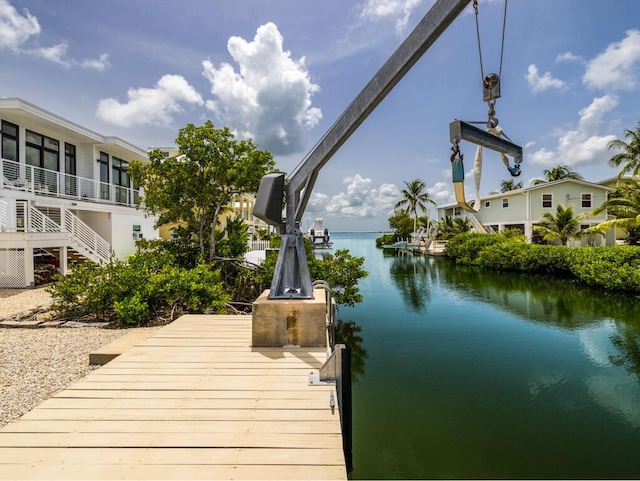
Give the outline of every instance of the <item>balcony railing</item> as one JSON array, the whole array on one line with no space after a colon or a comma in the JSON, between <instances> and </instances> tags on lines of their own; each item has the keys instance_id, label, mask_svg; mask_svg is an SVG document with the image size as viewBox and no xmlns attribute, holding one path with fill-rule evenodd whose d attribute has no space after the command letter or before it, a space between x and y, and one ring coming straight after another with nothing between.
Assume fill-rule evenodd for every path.
<instances>
[{"instance_id":1,"label":"balcony railing","mask_svg":"<svg viewBox=\"0 0 640 481\"><path fill-rule=\"evenodd\" d=\"M7 160L0 158L0 172L2 176L2 187L20 190L37 194L73 199L84 201L90 201L135 207L140 194L138 190L127 187L119 186L90 179L62 173L55 171Z\"/></svg>"}]
</instances>

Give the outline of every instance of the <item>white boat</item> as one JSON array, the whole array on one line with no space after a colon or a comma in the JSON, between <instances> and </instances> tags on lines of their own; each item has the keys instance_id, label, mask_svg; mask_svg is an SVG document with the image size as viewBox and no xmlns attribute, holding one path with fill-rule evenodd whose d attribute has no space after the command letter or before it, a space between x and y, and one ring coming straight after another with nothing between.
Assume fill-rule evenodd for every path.
<instances>
[{"instance_id":1,"label":"white boat","mask_svg":"<svg viewBox=\"0 0 640 481\"><path fill-rule=\"evenodd\" d=\"M329 231L325 226L324 228L323 219L317 218L307 232L306 235L311 241L312 245L315 249L320 249L332 247L332 243L330 241L330 235Z\"/></svg>"}]
</instances>

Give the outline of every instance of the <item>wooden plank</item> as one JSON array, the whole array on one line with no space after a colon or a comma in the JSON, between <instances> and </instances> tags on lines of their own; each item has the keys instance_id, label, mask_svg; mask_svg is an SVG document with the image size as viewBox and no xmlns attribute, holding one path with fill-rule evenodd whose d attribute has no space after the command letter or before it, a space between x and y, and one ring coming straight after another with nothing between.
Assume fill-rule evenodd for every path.
<instances>
[{"instance_id":1,"label":"wooden plank","mask_svg":"<svg viewBox=\"0 0 640 481\"><path fill-rule=\"evenodd\" d=\"M203 420L164 420L160 422L153 420L131 420L126 422L107 420L80 421L76 420L34 420L22 419L7 425L2 429L2 433L10 432L19 433L54 433L67 432L90 433L121 433L125 432L164 433L188 433L192 432L209 433L244 433L248 432L263 433L281 433L285 434L302 433L341 434L340 425L333 420L301 423L293 423L289 421L267 421L219 420L215 421Z\"/></svg>"},{"instance_id":2,"label":"wooden plank","mask_svg":"<svg viewBox=\"0 0 640 481\"><path fill-rule=\"evenodd\" d=\"M333 416L338 417L338 412L332 414L330 408L323 410L295 409L268 409L264 410L256 409L190 409L184 408L179 410L165 409L66 409L57 409L37 408L25 414L21 419L38 420L118 420L122 421L133 420L155 420L159 421L172 420L272 420L309 422L327 420Z\"/></svg>"},{"instance_id":3,"label":"wooden plank","mask_svg":"<svg viewBox=\"0 0 640 481\"><path fill-rule=\"evenodd\" d=\"M289 433L285 435L278 433L202 433L198 432L186 433L143 433L139 432L131 433L102 433L98 435L94 433L22 433L2 432L0 439L0 447L43 448L59 447L57 448L132 447L174 448L179 447L207 447L230 448L240 447L251 448L285 448L294 449L307 448L326 449L335 448L342 445L341 434L302 433Z\"/></svg>"},{"instance_id":4,"label":"wooden plank","mask_svg":"<svg viewBox=\"0 0 640 481\"><path fill-rule=\"evenodd\" d=\"M159 449L149 448L77 448L72 449L60 448L37 449L21 448L0 448L0 465L24 464L50 462L64 463L68 465L87 465L102 464L106 465L123 464L155 464L190 465L194 464L209 465L257 464L268 465L288 464L293 465L327 465L340 466L344 464L342 450L333 448L321 449L311 448L307 449L295 448L284 449L276 448L166 448Z\"/></svg>"},{"instance_id":5,"label":"wooden plank","mask_svg":"<svg viewBox=\"0 0 640 481\"><path fill-rule=\"evenodd\" d=\"M144 399L108 399L64 398L57 397L48 399L39 405L39 409L241 409L302 410L307 409L312 410L330 410L329 396L322 398L316 396L312 399L289 399L285 402L281 399L264 399L257 397L241 399L237 398L217 399L187 399L183 398L171 399L156 399L152 398Z\"/></svg>"},{"instance_id":6,"label":"wooden plank","mask_svg":"<svg viewBox=\"0 0 640 481\"><path fill-rule=\"evenodd\" d=\"M317 480L326 479L330 480L347 479L345 467L312 465L307 466L285 465L272 466L256 465L220 465L213 468L207 464L190 466L165 464L157 465L123 464L117 465L68 465L61 463L39 464L0 465L0 479L64 480L109 479L143 479L166 480L186 479L195 480L225 479L244 480L267 480L312 479Z\"/></svg>"},{"instance_id":7,"label":"wooden plank","mask_svg":"<svg viewBox=\"0 0 640 481\"><path fill-rule=\"evenodd\" d=\"M54 395L55 398L84 398L129 399L252 399L258 397L265 399L278 399L284 401L298 399L302 400L325 399L331 389L319 385L318 389L323 389L325 394L321 396L314 390L294 390L283 392L279 390L267 391L261 391L245 390L241 391L209 390L166 390L158 389L153 391L136 389L118 390L106 390L76 389L72 387Z\"/></svg>"}]
</instances>

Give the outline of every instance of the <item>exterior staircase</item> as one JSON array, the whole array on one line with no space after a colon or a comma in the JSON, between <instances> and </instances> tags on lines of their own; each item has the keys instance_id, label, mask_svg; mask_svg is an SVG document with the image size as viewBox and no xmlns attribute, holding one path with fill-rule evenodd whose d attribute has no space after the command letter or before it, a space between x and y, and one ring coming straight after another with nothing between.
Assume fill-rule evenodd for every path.
<instances>
[{"instance_id":1,"label":"exterior staircase","mask_svg":"<svg viewBox=\"0 0 640 481\"><path fill-rule=\"evenodd\" d=\"M66 233L64 245L55 247L42 247L45 251L57 258L60 258L60 247L68 247L67 254L69 258L78 262L89 260L95 263L109 263L111 256L111 245L85 223L67 209L63 213L58 209L47 209L46 213L34 206L29 206L28 227L28 232L55 233Z\"/></svg>"}]
</instances>

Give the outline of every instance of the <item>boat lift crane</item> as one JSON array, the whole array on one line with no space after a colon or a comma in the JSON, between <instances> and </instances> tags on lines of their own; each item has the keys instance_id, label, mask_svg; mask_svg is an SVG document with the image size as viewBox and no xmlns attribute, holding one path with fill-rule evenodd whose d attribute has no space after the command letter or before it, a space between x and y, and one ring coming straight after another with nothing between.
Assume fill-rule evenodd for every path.
<instances>
[{"instance_id":1,"label":"boat lift crane","mask_svg":"<svg viewBox=\"0 0 640 481\"><path fill-rule=\"evenodd\" d=\"M282 238L268 299L313 299L313 289L300 224L319 172L323 167L351 135L466 7L472 0L437 0L415 28L385 63L304 159L285 182L285 173L271 173L262 178L254 207L254 215L269 224L279 227ZM500 137L479 129L471 130L461 123L457 142L465 140L479 144L506 154L522 156L522 149ZM284 198L285 218L281 218Z\"/></svg>"}]
</instances>

